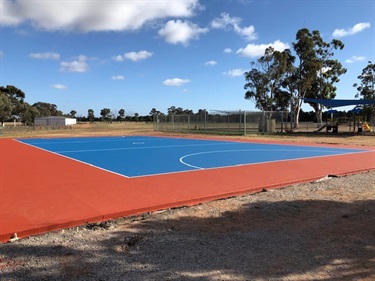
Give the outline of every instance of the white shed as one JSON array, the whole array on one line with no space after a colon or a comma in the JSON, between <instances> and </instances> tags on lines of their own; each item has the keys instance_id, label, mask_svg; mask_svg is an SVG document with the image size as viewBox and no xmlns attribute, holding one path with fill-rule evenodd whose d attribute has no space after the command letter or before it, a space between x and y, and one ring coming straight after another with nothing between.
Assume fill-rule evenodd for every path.
<instances>
[{"instance_id":1,"label":"white shed","mask_svg":"<svg viewBox=\"0 0 375 281\"><path fill-rule=\"evenodd\" d=\"M36 117L34 121L34 125L37 126L65 126L72 125L76 124L76 118L70 118L55 116L50 116L48 117Z\"/></svg>"}]
</instances>

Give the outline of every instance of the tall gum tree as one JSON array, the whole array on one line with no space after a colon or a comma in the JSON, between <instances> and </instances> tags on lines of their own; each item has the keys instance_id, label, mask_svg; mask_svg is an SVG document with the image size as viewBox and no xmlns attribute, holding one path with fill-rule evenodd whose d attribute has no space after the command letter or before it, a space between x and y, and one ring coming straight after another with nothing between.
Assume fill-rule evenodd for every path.
<instances>
[{"instance_id":1,"label":"tall gum tree","mask_svg":"<svg viewBox=\"0 0 375 281\"><path fill-rule=\"evenodd\" d=\"M347 69L343 67L341 63L333 58L334 54L334 50L341 50L344 48L344 44L339 40L334 39L330 43L324 42L320 35L319 31L313 31L312 34L316 56L315 62L318 69L315 79L306 94L306 98L329 99L334 99L336 96L336 89L335 84L339 82L339 78L342 74L346 73ZM322 113L324 106L317 103L310 103L314 110L318 123L322 123Z\"/></svg>"},{"instance_id":2,"label":"tall gum tree","mask_svg":"<svg viewBox=\"0 0 375 281\"><path fill-rule=\"evenodd\" d=\"M361 97L359 98L364 99L375 100L375 64L370 61L369 61L367 66L363 69L361 74L357 77L360 81L360 84L356 83L353 85L357 90L356 98ZM375 124L375 105L371 105L373 106L365 106L364 109L367 114L371 114L372 116L372 123Z\"/></svg>"},{"instance_id":3,"label":"tall gum tree","mask_svg":"<svg viewBox=\"0 0 375 281\"><path fill-rule=\"evenodd\" d=\"M14 115L20 116L22 112L24 103L25 93L21 90L16 87L11 85L7 85L6 87L0 85L0 121L3 126L3 122L10 118L13 114Z\"/></svg>"},{"instance_id":4,"label":"tall gum tree","mask_svg":"<svg viewBox=\"0 0 375 281\"><path fill-rule=\"evenodd\" d=\"M90 123L93 123L94 121L95 116L94 115L94 110L92 109L88 109L88 113L87 117Z\"/></svg>"},{"instance_id":5,"label":"tall gum tree","mask_svg":"<svg viewBox=\"0 0 375 281\"><path fill-rule=\"evenodd\" d=\"M289 98L282 89L282 82L291 71L293 68L293 63L294 59L291 55L290 50L286 50L282 52L276 51L271 47L270 47L265 50L265 54L255 62L251 62L252 69L244 73L246 83L243 88L247 90L245 94L245 99L251 100L255 103L255 107L264 111L270 111L285 110L287 107L289 102Z\"/></svg>"},{"instance_id":6,"label":"tall gum tree","mask_svg":"<svg viewBox=\"0 0 375 281\"><path fill-rule=\"evenodd\" d=\"M317 60L317 56L316 51L314 47L314 42L312 33L308 29L304 28L299 30L296 35L296 42L293 43L293 47L297 57L296 65L295 70L293 74L289 79L288 83L289 83L288 87L291 91L291 103L292 111L294 119L294 128L299 128L299 116L303 101L306 96L308 92L311 88L316 78L318 72L321 68Z\"/></svg>"},{"instance_id":7,"label":"tall gum tree","mask_svg":"<svg viewBox=\"0 0 375 281\"><path fill-rule=\"evenodd\" d=\"M13 106L11 101L9 97L3 93L1 91L0 94L0 122L1 126L3 126L5 121L11 118Z\"/></svg>"}]
</instances>

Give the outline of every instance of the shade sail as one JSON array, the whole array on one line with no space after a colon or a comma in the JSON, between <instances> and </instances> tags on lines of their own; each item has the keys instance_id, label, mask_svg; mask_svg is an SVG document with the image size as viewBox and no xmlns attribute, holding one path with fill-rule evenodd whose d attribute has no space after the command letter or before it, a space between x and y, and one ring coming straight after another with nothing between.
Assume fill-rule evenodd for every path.
<instances>
[{"instance_id":1,"label":"shade sail","mask_svg":"<svg viewBox=\"0 0 375 281\"><path fill-rule=\"evenodd\" d=\"M327 107L333 108L334 107L338 107L354 105L364 105L375 104L375 100L357 100L329 99L313 99L307 98L303 100L306 103L315 103L322 104Z\"/></svg>"}]
</instances>

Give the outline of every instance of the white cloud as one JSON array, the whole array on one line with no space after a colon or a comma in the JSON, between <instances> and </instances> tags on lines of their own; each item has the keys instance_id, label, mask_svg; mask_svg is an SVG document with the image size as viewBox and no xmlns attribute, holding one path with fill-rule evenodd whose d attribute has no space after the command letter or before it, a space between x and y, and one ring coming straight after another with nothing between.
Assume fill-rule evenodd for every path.
<instances>
[{"instance_id":1,"label":"white cloud","mask_svg":"<svg viewBox=\"0 0 375 281\"><path fill-rule=\"evenodd\" d=\"M125 78L125 76L119 75L114 75L116 76L112 76L112 80L124 80Z\"/></svg>"},{"instance_id":2,"label":"white cloud","mask_svg":"<svg viewBox=\"0 0 375 281\"><path fill-rule=\"evenodd\" d=\"M217 64L218 63L214 60L210 60L210 61L205 62L205 65L209 66L213 66Z\"/></svg>"},{"instance_id":3,"label":"white cloud","mask_svg":"<svg viewBox=\"0 0 375 281\"><path fill-rule=\"evenodd\" d=\"M61 62L60 67L60 71L73 72L87 72L89 69L89 67L87 63L86 62L88 58L86 56L82 55L80 55L77 60L69 62Z\"/></svg>"},{"instance_id":4,"label":"white cloud","mask_svg":"<svg viewBox=\"0 0 375 281\"><path fill-rule=\"evenodd\" d=\"M364 30L364 29L372 27L370 26L372 25L368 22L364 23L359 23L355 25L351 28L347 29L335 29L332 35L334 37L339 37L337 38L344 37L349 35L353 35Z\"/></svg>"},{"instance_id":5,"label":"white cloud","mask_svg":"<svg viewBox=\"0 0 375 281\"><path fill-rule=\"evenodd\" d=\"M246 72L246 70L240 69L233 69L226 72L223 72L223 75L230 76L230 77L234 77L243 76L244 72Z\"/></svg>"},{"instance_id":6,"label":"white cloud","mask_svg":"<svg viewBox=\"0 0 375 281\"><path fill-rule=\"evenodd\" d=\"M112 59L116 61L121 62L127 59L134 61L137 61L146 59L152 56L154 54L151 52L147 52L149 51L141 50L143 51L135 52L130 52L126 53L123 55L118 55L112 58Z\"/></svg>"},{"instance_id":7,"label":"white cloud","mask_svg":"<svg viewBox=\"0 0 375 281\"><path fill-rule=\"evenodd\" d=\"M16 2L8 0L1 0L0 7L0 13L1 15L0 20L0 24L1 26L6 25L11 25L9 26L21 24L22 20L23 20L21 15L19 13L19 6Z\"/></svg>"},{"instance_id":8,"label":"white cloud","mask_svg":"<svg viewBox=\"0 0 375 281\"><path fill-rule=\"evenodd\" d=\"M29 57L36 59L46 59L59 60L60 58L60 54L52 52L46 52L44 53L30 53Z\"/></svg>"},{"instance_id":9,"label":"white cloud","mask_svg":"<svg viewBox=\"0 0 375 281\"><path fill-rule=\"evenodd\" d=\"M211 23L211 27L217 29L233 29L235 32L249 41L257 39L257 35L255 31L255 29L253 25L251 25L247 27L240 27L240 22L241 24L242 19L238 17L230 17L228 13L221 13L221 17L219 18L215 18Z\"/></svg>"},{"instance_id":10,"label":"white cloud","mask_svg":"<svg viewBox=\"0 0 375 281\"><path fill-rule=\"evenodd\" d=\"M96 1L94 6L92 0L66 1L35 1L13 0L1 0L0 11L1 16L0 24L6 26L14 26L24 23L29 23L38 28L46 30L57 30L86 32L97 31L112 31L135 30L140 28L148 22L159 19L174 17L190 17L203 8L199 3L199 0L159 1L120 1L116 0Z\"/></svg>"},{"instance_id":11,"label":"white cloud","mask_svg":"<svg viewBox=\"0 0 375 281\"><path fill-rule=\"evenodd\" d=\"M224 51L224 53L232 53L232 49L230 48L225 48Z\"/></svg>"},{"instance_id":12,"label":"white cloud","mask_svg":"<svg viewBox=\"0 0 375 281\"><path fill-rule=\"evenodd\" d=\"M124 58L127 59L129 59L133 61L137 61L141 60L146 59L152 56L154 54L151 52L147 52L149 51L141 50L143 51L136 52L132 52L124 54Z\"/></svg>"},{"instance_id":13,"label":"white cloud","mask_svg":"<svg viewBox=\"0 0 375 281\"><path fill-rule=\"evenodd\" d=\"M189 41L193 39L198 39L200 34L204 34L204 33L208 32L208 28L200 28L195 24L188 21L174 20L169 20L163 28L159 30L158 34L165 39L168 43L173 44L181 44L185 46L189 45Z\"/></svg>"},{"instance_id":14,"label":"white cloud","mask_svg":"<svg viewBox=\"0 0 375 281\"><path fill-rule=\"evenodd\" d=\"M249 41L256 40L258 38L256 32L255 34L255 29L252 25L247 27L241 28L237 26L234 26L234 31L243 37L247 40Z\"/></svg>"},{"instance_id":15,"label":"white cloud","mask_svg":"<svg viewBox=\"0 0 375 281\"><path fill-rule=\"evenodd\" d=\"M124 56L122 55L118 55L112 58L112 59L116 61L120 62L124 61Z\"/></svg>"},{"instance_id":16,"label":"white cloud","mask_svg":"<svg viewBox=\"0 0 375 281\"><path fill-rule=\"evenodd\" d=\"M54 84L56 85L52 85L51 87L58 90L66 90L67 88L67 86L60 84Z\"/></svg>"},{"instance_id":17,"label":"white cloud","mask_svg":"<svg viewBox=\"0 0 375 281\"><path fill-rule=\"evenodd\" d=\"M211 23L211 27L217 29L225 29L229 27L227 26L238 26L242 20L241 18L237 17L230 17L228 13L221 13L221 17L219 18L215 18Z\"/></svg>"},{"instance_id":18,"label":"white cloud","mask_svg":"<svg viewBox=\"0 0 375 281\"><path fill-rule=\"evenodd\" d=\"M167 86L180 86L182 85L190 82L190 80L186 79L177 78L173 78L171 79L167 79L163 81L163 84Z\"/></svg>"},{"instance_id":19,"label":"white cloud","mask_svg":"<svg viewBox=\"0 0 375 281\"><path fill-rule=\"evenodd\" d=\"M363 61L367 60L366 59L366 58L362 56L352 56L352 57L346 60L345 62L348 63L353 63Z\"/></svg>"},{"instance_id":20,"label":"white cloud","mask_svg":"<svg viewBox=\"0 0 375 281\"><path fill-rule=\"evenodd\" d=\"M242 56L247 57L258 57L263 56L265 51L268 47L272 47L277 51L282 51L291 47L286 43L284 43L279 40L275 41L275 42L267 44L258 44L260 45L253 44L249 44L244 48L240 48L236 53Z\"/></svg>"}]
</instances>

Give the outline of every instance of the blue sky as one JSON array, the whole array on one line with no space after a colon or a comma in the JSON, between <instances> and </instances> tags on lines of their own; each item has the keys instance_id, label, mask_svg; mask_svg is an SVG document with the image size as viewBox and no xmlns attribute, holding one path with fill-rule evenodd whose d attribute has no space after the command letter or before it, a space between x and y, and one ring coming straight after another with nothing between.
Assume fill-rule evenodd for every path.
<instances>
[{"instance_id":1,"label":"blue sky","mask_svg":"<svg viewBox=\"0 0 375 281\"><path fill-rule=\"evenodd\" d=\"M93 109L96 117L102 108L110 108L113 114L124 108L127 115L138 114L147 115L153 107L165 114L171 105L195 111L199 109L241 110L255 110L253 102L244 99L244 77L242 73L250 69L250 62L258 59L270 45L279 50L292 47L298 29L319 30L324 40L328 42L335 38L340 40L346 45L342 51L337 51L335 56L348 70L337 85L337 99L353 99L357 91L351 86L358 81L357 77L369 61L375 62L375 0L336 1L326 0L302 1L218 0L183 0L179 1L145 0L133 1L123 0L0 0L1 29L0 38L0 86L13 85L25 92L27 102L31 104L40 101L56 104L65 114L75 109L79 116L86 116L88 109ZM304 110L309 111L313 108L305 105Z\"/></svg>"}]
</instances>

